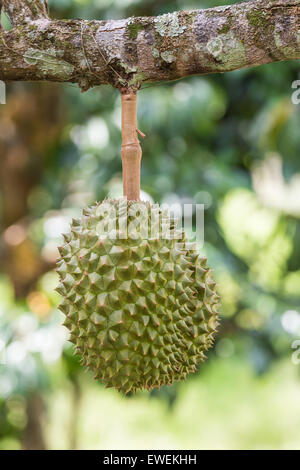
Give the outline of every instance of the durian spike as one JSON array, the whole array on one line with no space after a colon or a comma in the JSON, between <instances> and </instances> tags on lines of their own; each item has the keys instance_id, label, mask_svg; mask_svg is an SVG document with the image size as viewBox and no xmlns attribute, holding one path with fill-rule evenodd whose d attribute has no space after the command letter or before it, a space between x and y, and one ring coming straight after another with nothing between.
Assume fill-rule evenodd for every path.
<instances>
[{"instance_id":1,"label":"durian spike","mask_svg":"<svg viewBox=\"0 0 300 470\"><path fill-rule=\"evenodd\" d=\"M137 93L126 90L126 92L121 92L122 110L122 146L121 150L123 173L123 194L129 200L140 200L140 170L142 154L142 150L140 144L137 133L142 134L137 128Z\"/></svg>"}]
</instances>

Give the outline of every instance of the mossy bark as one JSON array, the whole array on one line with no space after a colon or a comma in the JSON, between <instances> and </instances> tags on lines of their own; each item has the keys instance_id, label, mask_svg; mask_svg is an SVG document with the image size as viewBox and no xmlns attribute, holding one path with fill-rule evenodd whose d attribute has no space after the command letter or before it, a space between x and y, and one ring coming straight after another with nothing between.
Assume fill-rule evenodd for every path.
<instances>
[{"instance_id":1,"label":"mossy bark","mask_svg":"<svg viewBox=\"0 0 300 470\"><path fill-rule=\"evenodd\" d=\"M25 23L33 19L36 19L48 16L48 0L4 0L0 2L0 7L2 3L11 19L14 24Z\"/></svg>"},{"instance_id":2,"label":"mossy bark","mask_svg":"<svg viewBox=\"0 0 300 470\"><path fill-rule=\"evenodd\" d=\"M126 88L135 91L147 82L168 81L175 80L190 75L223 72L267 63L300 58L300 0L260 0L209 9L169 13L156 17L135 17L122 20L102 21L70 20L51 20L48 16L46 6L42 0L20 1L3 0L2 3L14 25L13 30L0 33L0 79L5 81L14 80L43 80L78 83L83 91L97 85L108 84L120 89Z\"/></svg>"}]
</instances>

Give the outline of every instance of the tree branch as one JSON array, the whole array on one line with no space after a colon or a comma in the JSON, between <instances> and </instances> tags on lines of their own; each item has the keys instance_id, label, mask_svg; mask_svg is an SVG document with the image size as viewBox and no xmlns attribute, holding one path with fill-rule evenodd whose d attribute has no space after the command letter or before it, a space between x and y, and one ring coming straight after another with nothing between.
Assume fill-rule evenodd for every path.
<instances>
[{"instance_id":1,"label":"tree branch","mask_svg":"<svg viewBox=\"0 0 300 470\"><path fill-rule=\"evenodd\" d=\"M47 7L47 0L43 1L44 0L2 0L0 3L3 4L4 8L9 16L13 24L29 23L32 20L36 20L40 18L47 18L48 14Z\"/></svg>"},{"instance_id":2,"label":"tree branch","mask_svg":"<svg viewBox=\"0 0 300 470\"><path fill-rule=\"evenodd\" d=\"M169 81L196 74L223 72L267 63L300 58L300 0L260 0L203 10L175 12L157 17L142 17L108 21L62 20L50 20L41 1L30 2L17 0L10 2L4 0L4 4L15 21L15 26L12 30L0 33L0 79L5 81L14 80L42 80L77 83L84 90L96 85L110 84L118 88L138 89L145 82ZM14 13L8 9L12 3L14 7ZM28 20L29 9L31 20Z\"/></svg>"}]
</instances>

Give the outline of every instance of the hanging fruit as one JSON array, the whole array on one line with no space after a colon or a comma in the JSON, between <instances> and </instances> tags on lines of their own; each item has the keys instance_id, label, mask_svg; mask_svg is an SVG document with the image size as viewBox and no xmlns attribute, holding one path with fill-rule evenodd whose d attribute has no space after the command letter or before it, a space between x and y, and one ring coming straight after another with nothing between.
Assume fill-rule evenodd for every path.
<instances>
[{"instance_id":1,"label":"hanging fruit","mask_svg":"<svg viewBox=\"0 0 300 470\"><path fill-rule=\"evenodd\" d=\"M216 292L216 285L212 278L212 272L206 265L206 260L197 253L195 244L189 244L183 231L177 229L175 220L157 204L140 201L140 167L142 153L137 133L137 99L136 93L126 91L122 96L122 157L124 198L117 200L108 199L83 210L82 220L73 220L70 233L64 235L65 244L59 247L60 257L57 270L61 279L57 289L63 298L60 308L66 316L64 325L70 330L70 340L75 346L75 352L81 355L83 365L87 366L108 387L113 387L125 393L171 384L175 381L185 379L205 357L204 353L212 345L218 322L219 297Z\"/></svg>"}]
</instances>

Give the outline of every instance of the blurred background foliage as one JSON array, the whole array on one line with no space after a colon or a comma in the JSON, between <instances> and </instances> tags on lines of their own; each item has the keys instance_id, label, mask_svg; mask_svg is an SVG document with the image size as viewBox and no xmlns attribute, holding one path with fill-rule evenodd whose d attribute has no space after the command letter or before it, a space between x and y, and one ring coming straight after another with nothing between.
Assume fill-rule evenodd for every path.
<instances>
[{"instance_id":1,"label":"blurred background foliage","mask_svg":"<svg viewBox=\"0 0 300 470\"><path fill-rule=\"evenodd\" d=\"M300 334L300 108L291 103L291 83L299 77L299 62L293 61L211 76L190 78L170 84L146 85L139 95L139 126L148 136L143 142L142 197L161 202L195 202L205 204L205 244L203 250L214 270L222 300L222 320L215 347L197 373L184 383L127 398L104 388L78 365L57 307L60 297L54 291L57 281L54 271L58 244L72 217L80 215L82 207L105 196L121 196L120 123L120 98L118 92L108 87L95 88L83 94L73 85L10 83L7 88L7 104L0 109L0 145L1 159L0 182L1 245L0 306L0 449L147 448L300 448L300 366L292 363L292 344ZM200 8L235 2L178 0L48 0L55 17L122 18L131 15L156 15L177 9Z\"/></svg>"}]
</instances>

